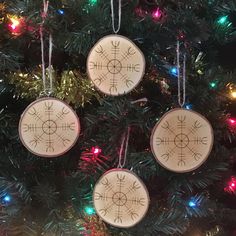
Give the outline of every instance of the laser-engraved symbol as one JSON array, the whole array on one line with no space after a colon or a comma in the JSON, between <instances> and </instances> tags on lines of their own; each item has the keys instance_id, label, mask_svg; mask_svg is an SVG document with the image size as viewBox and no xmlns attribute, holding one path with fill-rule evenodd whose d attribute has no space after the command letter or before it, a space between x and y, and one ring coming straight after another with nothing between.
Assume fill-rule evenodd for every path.
<instances>
[{"instance_id":1,"label":"laser-engraved symbol","mask_svg":"<svg viewBox=\"0 0 236 236\"><path fill-rule=\"evenodd\" d=\"M39 143L43 141L42 134L41 135L35 134L32 141L31 139L29 142L30 145L34 146L35 149Z\"/></svg>"},{"instance_id":2,"label":"laser-engraved symbol","mask_svg":"<svg viewBox=\"0 0 236 236\"><path fill-rule=\"evenodd\" d=\"M126 60L130 59L131 56L135 55L136 51L131 47L129 47L122 55L122 59L120 60Z\"/></svg>"},{"instance_id":3,"label":"laser-engraved symbol","mask_svg":"<svg viewBox=\"0 0 236 236\"><path fill-rule=\"evenodd\" d=\"M74 144L78 137L80 129L80 125L77 117L75 113L68 105L61 101L57 99L53 98L43 98L36 101L29 105L29 106L22 115L19 125L19 132L21 140L28 150L35 154L40 156L51 157L58 156L69 150Z\"/></svg>"},{"instance_id":4,"label":"laser-engraved symbol","mask_svg":"<svg viewBox=\"0 0 236 236\"><path fill-rule=\"evenodd\" d=\"M60 128L64 131L70 131L68 130L74 131L76 126L76 123L74 122L70 122L72 123L64 123L60 126L62 127L58 127Z\"/></svg>"},{"instance_id":5,"label":"laser-engraved symbol","mask_svg":"<svg viewBox=\"0 0 236 236\"><path fill-rule=\"evenodd\" d=\"M47 152L54 152L54 145L53 147L54 141L52 140L46 140L46 146L47 144L46 151Z\"/></svg>"},{"instance_id":6,"label":"laser-engraved symbol","mask_svg":"<svg viewBox=\"0 0 236 236\"><path fill-rule=\"evenodd\" d=\"M213 141L213 137L212 128L208 121L203 117L199 114L188 110L182 109L174 109L164 115L154 128L152 133L151 142L152 151L156 158L162 165L168 169L178 172L186 172L193 169L198 167L205 161L211 150Z\"/></svg>"},{"instance_id":7,"label":"laser-engraved symbol","mask_svg":"<svg viewBox=\"0 0 236 236\"><path fill-rule=\"evenodd\" d=\"M184 148L189 145L189 140L188 136L182 133L181 133L177 135L176 135L174 139L174 141L175 145L179 148Z\"/></svg>"},{"instance_id":8,"label":"laser-engraved symbol","mask_svg":"<svg viewBox=\"0 0 236 236\"><path fill-rule=\"evenodd\" d=\"M130 78L129 80L129 77L126 75L122 75L120 79L121 80L125 83L128 88L131 86L132 86L133 82Z\"/></svg>"},{"instance_id":9,"label":"laser-engraved symbol","mask_svg":"<svg viewBox=\"0 0 236 236\"><path fill-rule=\"evenodd\" d=\"M139 205L144 206L145 202L145 199L144 198L134 197L133 196L132 200L131 200L134 205Z\"/></svg>"},{"instance_id":10,"label":"laser-engraved symbol","mask_svg":"<svg viewBox=\"0 0 236 236\"><path fill-rule=\"evenodd\" d=\"M46 120L48 121L43 122L42 127L43 132L47 134L48 135L50 135L54 134L57 130L57 125L55 121L51 120Z\"/></svg>"},{"instance_id":11,"label":"laser-engraved symbol","mask_svg":"<svg viewBox=\"0 0 236 236\"><path fill-rule=\"evenodd\" d=\"M140 64L127 64L127 71L132 72L140 72Z\"/></svg>"},{"instance_id":12,"label":"laser-engraved symbol","mask_svg":"<svg viewBox=\"0 0 236 236\"><path fill-rule=\"evenodd\" d=\"M135 218L139 216L136 211L137 210L135 210L131 207L127 207L126 213L130 216L132 220L133 220L137 219Z\"/></svg>"},{"instance_id":13,"label":"laser-engraved symbol","mask_svg":"<svg viewBox=\"0 0 236 236\"><path fill-rule=\"evenodd\" d=\"M208 139L207 137L194 137L194 143L196 144L200 144L207 145Z\"/></svg>"},{"instance_id":14,"label":"laser-engraved symbol","mask_svg":"<svg viewBox=\"0 0 236 236\"><path fill-rule=\"evenodd\" d=\"M104 174L95 186L94 189L93 199L95 208L99 216L108 223L118 227L128 227L133 225L140 221L145 214L148 207L149 199L148 193L144 187L142 182L132 173L130 171L119 169L114 169Z\"/></svg>"},{"instance_id":15,"label":"laser-engraved symbol","mask_svg":"<svg viewBox=\"0 0 236 236\"><path fill-rule=\"evenodd\" d=\"M35 132L37 129L37 125L35 124L23 124L23 132Z\"/></svg>"},{"instance_id":16,"label":"laser-engraved symbol","mask_svg":"<svg viewBox=\"0 0 236 236\"><path fill-rule=\"evenodd\" d=\"M115 57L118 53L119 54L120 47L119 47L120 45L120 41L111 41L112 47L111 51L113 55L114 53Z\"/></svg>"},{"instance_id":17,"label":"laser-engraved symbol","mask_svg":"<svg viewBox=\"0 0 236 236\"><path fill-rule=\"evenodd\" d=\"M105 37L101 40L94 46L89 54L87 61L87 69L89 77L98 89L107 94L116 96L130 92L139 82L143 76L144 71L145 67L145 60L141 51L129 40L121 36L115 35Z\"/></svg>"},{"instance_id":18,"label":"laser-engraved symbol","mask_svg":"<svg viewBox=\"0 0 236 236\"><path fill-rule=\"evenodd\" d=\"M102 70L103 69L103 65L102 62L92 62L91 60L90 65L90 67L88 67L92 70Z\"/></svg>"},{"instance_id":19,"label":"laser-engraved symbol","mask_svg":"<svg viewBox=\"0 0 236 236\"><path fill-rule=\"evenodd\" d=\"M59 139L62 143L64 147L65 146L66 147L69 142L70 144L70 139L65 137L64 135L60 134L56 134L57 138L58 136L58 141Z\"/></svg>"},{"instance_id":20,"label":"laser-engraved symbol","mask_svg":"<svg viewBox=\"0 0 236 236\"><path fill-rule=\"evenodd\" d=\"M61 120L63 120L67 114L68 115L70 112L71 111L64 106L61 110L61 111L56 114L56 117Z\"/></svg>"},{"instance_id":21,"label":"laser-engraved symbol","mask_svg":"<svg viewBox=\"0 0 236 236\"><path fill-rule=\"evenodd\" d=\"M165 145L169 145L169 144L170 141L168 137L162 138L157 137L156 140L156 145L161 145L161 144Z\"/></svg>"},{"instance_id":22,"label":"laser-engraved symbol","mask_svg":"<svg viewBox=\"0 0 236 236\"><path fill-rule=\"evenodd\" d=\"M31 107L33 108L29 109L28 114L32 116L33 116L36 121L41 120L42 120L42 117L36 109L35 107Z\"/></svg>"},{"instance_id":23,"label":"laser-engraved symbol","mask_svg":"<svg viewBox=\"0 0 236 236\"><path fill-rule=\"evenodd\" d=\"M99 75L98 76L98 77L94 79L94 81L97 85L101 86L100 85L107 80L107 74L103 74L103 73Z\"/></svg>"},{"instance_id":24,"label":"laser-engraved symbol","mask_svg":"<svg viewBox=\"0 0 236 236\"><path fill-rule=\"evenodd\" d=\"M120 61L116 59L113 59L109 61L107 65L107 67L108 71L112 74L116 74L120 73L120 72L122 69L122 65Z\"/></svg>"},{"instance_id":25,"label":"laser-engraved symbol","mask_svg":"<svg viewBox=\"0 0 236 236\"><path fill-rule=\"evenodd\" d=\"M100 56L102 59L107 59L105 60L109 61L108 55L109 56L107 52L105 51L101 45L99 45L100 46L96 49L98 50L95 50Z\"/></svg>"},{"instance_id":26,"label":"laser-engraved symbol","mask_svg":"<svg viewBox=\"0 0 236 236\"><path fill-rule=\"evenodd\" d=\"M45 104L45 113L48 114L46 113L51 114L53 113L53 102L51 101L45 101L44 106Z\"/></svg>"}]
</instances>

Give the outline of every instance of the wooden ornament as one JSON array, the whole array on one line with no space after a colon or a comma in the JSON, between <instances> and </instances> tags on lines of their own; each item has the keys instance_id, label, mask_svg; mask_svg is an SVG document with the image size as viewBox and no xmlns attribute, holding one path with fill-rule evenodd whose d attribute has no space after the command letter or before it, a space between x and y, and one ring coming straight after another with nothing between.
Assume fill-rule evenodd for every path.
<instances>
[{"instance_id":1,"label":"wooden ornament","mask_svg":"<svg viewBox=\"0 0 236 236\"><path fill-rule=\"evenodd\" d=\"M22 115L19 124L19 135L22 142L25 147L31 152L36 155L43 157L56 157L62 155L72 148L72 147L76 142L78 138L80 131L80 124L79 119L76 114L74 110L68 105L62 101L55 98L48 97L39 99L30 104L25 110Z\"/></svg>"},{"instance_id":2,"label":"wooden ornament","mask_svg":"<svg viewBox=\"0 0 236 236\"><path fill-rule=\"evenodd\" d=\"M205 117L196 112L185 109L173 109L165 114L155 126L152 132L151 139L150 143L152 151L156 159L160 165L169 170L175 172L181 172L179 173L188 172L194 170L201 166L206 160L211 151L213 144L214 139L212 126Z\"/></svg>"},{"instance_id":3,"label":"wooden ornament","mask_svg":"<svg viewBox=\"0 0 236 236\"><path fill-rule=\"evenodd\" d=\"M98 41L91 50L88 56L87 63L87 69L88 75L91 80L94 84L97 89L103 93L108 95L115 96L127 94L137 86L141 80L144 74L145 70L145 59L140 49L131 41L127 38L119 35L108 35Z\"/></svg>"}]
</instances>

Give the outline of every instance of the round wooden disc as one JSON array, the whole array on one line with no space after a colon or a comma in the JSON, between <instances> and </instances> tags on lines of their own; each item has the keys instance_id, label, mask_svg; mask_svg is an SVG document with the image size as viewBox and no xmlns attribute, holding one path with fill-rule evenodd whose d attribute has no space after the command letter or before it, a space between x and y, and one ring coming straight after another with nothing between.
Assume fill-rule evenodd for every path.
<instances>
[{"instance_id":1,"label":"round wooden disc","mask_svg":"<svg viewBox=\"0 0 236 236\"><path fill-rule=\"evenodd\" d=\"M80 130L80 125L79 120L76 114L72 108L65 103L60 100L53 98L42 98L35 101L28 106L23 113L20 120L19 125L19 135L22 142L25 147L31 152L36 155L43 157L54 157L59 156L67 152L76 142L78 138Z\"/></svg>"},{"instance_id":2,"label":"round wooden disc","mask_svg":"<svg viewBox=\"0 0 236 236\"><path fill-rule=\"evenodd\" d=\"M89 78L91 79L97 89L104 93L108 95L116 96L126 94L132 90L138 85L144 74L145 70L145 59L141 51L132 41L125 37L118 35L108 35L98 41L91 50L88 56L87 61L87 70Z\"/></svg>"},{"instance_id":3,"label":"round wooden disc","mask_svg":"<svg viewBox=\"0 0 236 236\"><path fill-rule=\"evenodd\" d=\"M98 181L95 186L93 194L93 200L96 212L107 223L116 227L125 228L131 227L135 225L141 221L145 215L148 209L149 203L149 195L147 190L144 184L135 174L128 170L120 169L112 169L104 174Z\"/></svg>"},{"instance_id":4,"label":"round wooden disc","mask_svg":"<svg viewBox=\"0 0 236 236\"><path fill-rule=\"evenodd\" d=\"M150 142L152 151L157 161L165 168L172 171L177 172L188 172L198 168L200 166L205 162L212 149L214 137L212 127L206 118L196 112L184 109L173 109L165 114L156 125L153 129Z\"/></svg>"}]
</instances>

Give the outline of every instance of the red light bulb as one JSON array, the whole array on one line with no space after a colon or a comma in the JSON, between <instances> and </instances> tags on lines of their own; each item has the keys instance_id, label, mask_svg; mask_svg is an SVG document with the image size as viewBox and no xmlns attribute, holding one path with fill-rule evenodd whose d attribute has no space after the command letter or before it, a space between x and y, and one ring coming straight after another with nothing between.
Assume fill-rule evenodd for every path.
<instances>
[{"instance_id":1,"label":"red light bulb","mask_svg":"<svg viewBox=\"0 0 236 236\"><path fill-rule=\"evenodd\" d=\"M230 182L228 182L228 186L226 187L225 188L226 193L227 192L231 192L235 193L236 191L236 179L233 177L232 176Z\"/></svg>"},{"instance_id":2,"label":"red light bulb","mask_svg":"<svg viewBox=\"0 0 236 236\"><path fill-rule=\"evenodd\" d=\"M103 151L98 147L92 147L91 151L94 155L98 155Z\"/></svg>"},{"instance_id":3,"label":"red light bulb","mask_svg":"<svg viewBox=\"0 0 236 236\"><path fill-rule=\"evenodd\" d=\"M159 20L163 15L162 11L158 8L156 9L152 12L152 18L155 20Z\"/></svg>"},{"instance_id":4,"label":"red light bulb","mask_svg":"<svg viewBox=\"0 0 236 236\"><path fill-rule=\"evenodd\" d=\"M20 35L22 32L25 25L24 20L23 18L20 18L16 16L8 15L9 22L8 27L10 31L13 35Z\"/></svg>"},{"instance_id":5,"label":"red light bulb","mask_svg":"<svg viewBox=\"0 0 236 236\"><path fill-rule=\"evenodd\" d=\"M236 124L236 119L232 118L231 118L229 119L228 120L231 125L232 125Z\"/></svg>"}]
</instances>

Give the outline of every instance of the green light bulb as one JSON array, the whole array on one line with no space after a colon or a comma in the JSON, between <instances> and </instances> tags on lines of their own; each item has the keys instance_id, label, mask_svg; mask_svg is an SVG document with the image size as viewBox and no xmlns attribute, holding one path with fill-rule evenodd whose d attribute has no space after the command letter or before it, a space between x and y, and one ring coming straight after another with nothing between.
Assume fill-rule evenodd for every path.
<instances>
[{"instance_id":1,"label":"green light bulb","mask_svg":"<svg viewBox=\"0 0 236 236\"><path fill-rule=\"evenodd\" d=\"M89 206L88 206L84 208L84 212L85 210L86 214L91 215L95 214L95 212L94 208L93 208Z\"/></svg>"},{"instance_id":2,"label":"green light bulb","mask_svg":"<svg viewBox=\"0 0 236 236\"><path fill-rule=\"evenodd\" d=\"M227 16L223 16L218 19L217 23L223 25L227 23L228 21L228 16L226 15Z\"/></svg>"},{"instance_id":3,"label":"green light bulb","mask_svg":"<svg viewBox=\"0 0 236 236\"><path fill-rule=\"evenodd\" d=\"M210 85L211 88L216 88L216 84L217 86L216 82L211 82Z\"/></svg>"},{"instance_id":4,"label":"green light bulb","mask_svg":"<svg viewBox=\"0 0 236 236\"><path fill-rule=\"evenodd\" d=\"M89 0L89 5L92 6L96 5L97 4L97 0Z\"/></svg>"}]
</instances>

